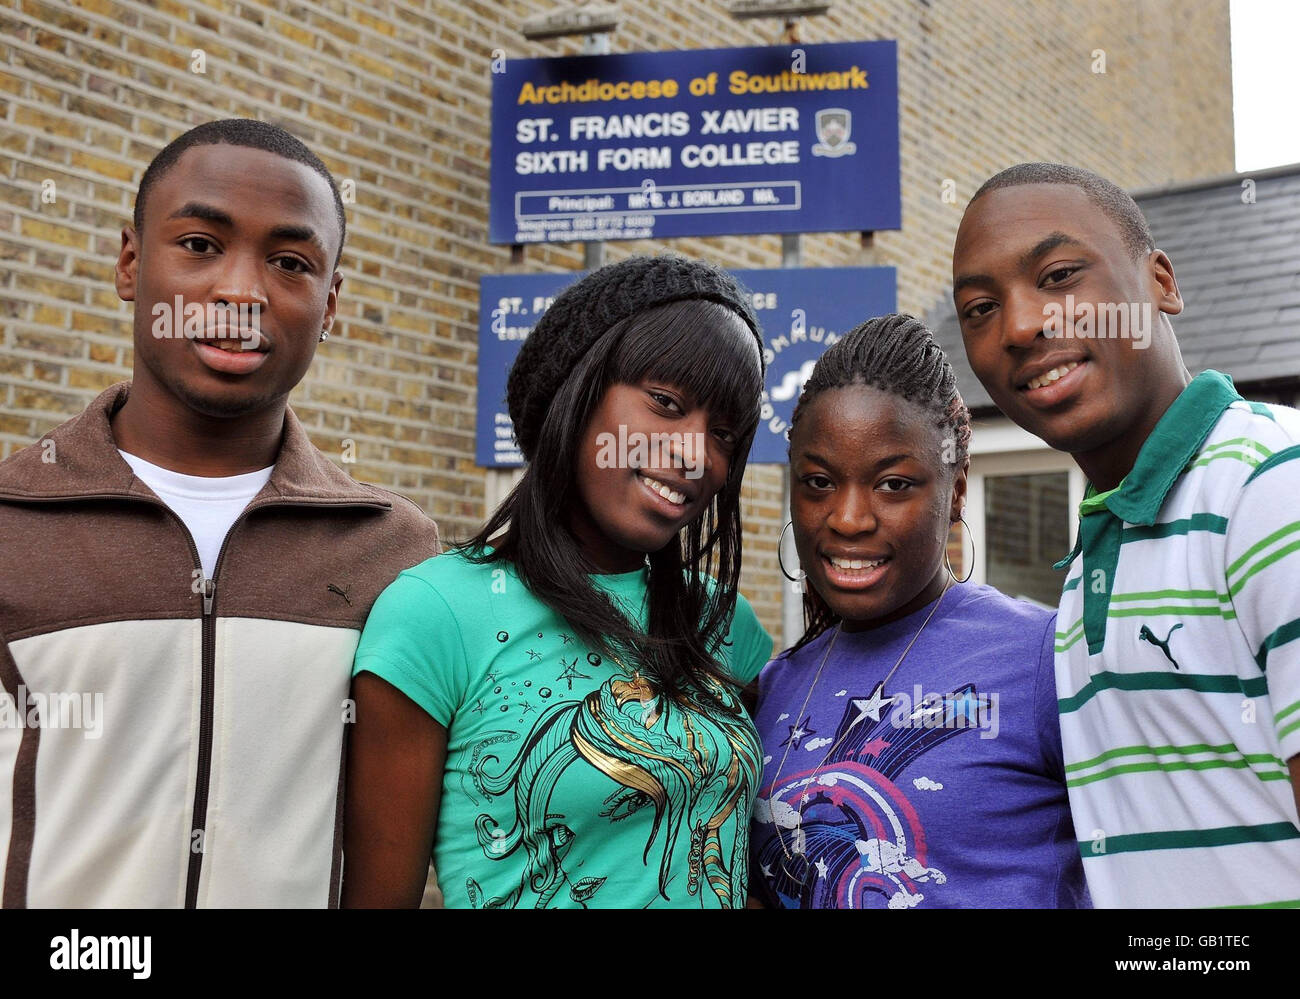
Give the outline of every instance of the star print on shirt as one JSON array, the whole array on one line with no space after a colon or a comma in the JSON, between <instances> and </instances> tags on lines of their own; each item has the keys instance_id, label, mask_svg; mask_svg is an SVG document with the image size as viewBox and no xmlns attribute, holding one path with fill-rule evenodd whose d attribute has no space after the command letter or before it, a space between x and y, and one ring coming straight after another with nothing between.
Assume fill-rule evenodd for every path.
<instances>
[{"instance_id":1,"label":"star print on shirt","mask_svg":"<svg viewBox=\"0 0 1300 999\"><path fill-rule=\"evenodd\" d=\"M878 757L883 750L889 748L890 743L878 736L868 741L857 753L860 758L868 755Z\"/></svg>"},{"instance_id":2,"label":"star print on shirt","mask_svg":"<svg viewBox=\"0 0 1300 999\"><path fill-rule=\"evenodd\" d=\"M979 709L986 706L985 699L980 696L973 696L973 691L969 689L962 691L958 694L951 696L948 703L953 712L953 719L961 717L975 724L979 721L978 715Z\"/></svg>"},{"instance_id":3,"label":"star print on shirt","mask_svg":"<svg viewBox=\"0 0 1300 999\"><path fill-rule=\"evenodd\" d=\"M879 722L881 713L885 708L893 703L895 697L882 698L883 681L878 683L868 699L857 698L852 700L854 707L858 709L860 713L851 724L855 726L862 722L864 718L870 717L874 722Z\"/></svg>"},{"instance_id":4,"label":"star print on shirt","mask_svg":"<svg viewBox=\"0 0 1300 999\"><path fill-rule=\"evenodd\" d=\"M567 646L569 644L573 641L573 637L561 632L562 644Z\"/></svg>"},{"instance_id":5,"label":"star print on shirt","mask_svg":"<svg viewBox=\"0 0 1300 999\"><path fill-rule=\"evenodd\" d=\"M823 857L818 860L815 864L816 869L818 870L819 876L824 879L827 875L828 871L828 866Z\"/></svg>"},{"instance_id":6,"label":"star print on shirt","mask_svg":"<svg viewBox=\"0 0 1300 999\"><path fill-rule=\"evenodd\" d=\"M796 725L788 726L789 732L789 736L779 745L784 746L789 745L796 749L798 749L802 740L807 737L816 734L816 731L809 728L811 716L809 715Z\"/></svg>"},{"instance_id":7,"label":"star print on shirt","mask_svg":"<svg viewBox=\"0 0 1300 999\"><path fill-rule=\"evenodd\" d=\"M561 664L565 667L563 671L555 680L567 682L567 689L571 691L574 679L590 679L588 675L580 673L576 668L578 660L576 655L572 662L567 664L561 656Z\"/></svg>"},{"instance_id":8,"label":"star print on shirt","mask_svg":"<svg viewBox=\"0 0 1300 999\"><path fill-rule=\"evenodd\" d=\"M526 651L530 661L537 660L542 658L541 654L530 649Z\"/></svg>"},{"instance_id":9,"label":"star print on shirt","mask_svg":"<svg viewBox=\"0 0 1300 999\"><path fill-rule=\"evenodd\" d=\"M472 710L477 713L481 713L485 711L485 707L481 699L477 699L475 707Z\"/></svg>"}]
</instances>

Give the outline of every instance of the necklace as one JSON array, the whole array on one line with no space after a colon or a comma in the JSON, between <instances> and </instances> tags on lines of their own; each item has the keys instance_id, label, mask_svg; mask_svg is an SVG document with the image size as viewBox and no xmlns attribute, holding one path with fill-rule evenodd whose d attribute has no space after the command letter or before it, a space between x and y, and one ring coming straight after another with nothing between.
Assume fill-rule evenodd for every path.
<instances>
[{"instance_id":1,"label":"necklace","mask_svg":"<svg viewBox=\"0 0 1300 999\"><path fill-rule=\"evenodd\" d=\"M874 721L879 721L880 713L886 705L892 704L894 697L882 698L883 687L892 677L938 610L951 581L949 577L929 614L887 674L877 685L866 702L855 702L861 709L861 713L846 726L844 733L837 739L820 761L805 785L812 788L821 769L852 731L857 724L870 715ZM781 869L797 884L802 884L813 867L805 863L803 873L795 874L785 864L803 858L804 835L802 827L803 810L810 798L806 792L802 797L798 811L792 850L787 846L773 806L773 821L784 858ZM824 667L842 629L842 621L833 633L797 718L802 717L821 678ZM775 798L781 773L788 759L792 743L788 743L771 785L773 793L769 801Z\"/></svg>"}]
</instances>

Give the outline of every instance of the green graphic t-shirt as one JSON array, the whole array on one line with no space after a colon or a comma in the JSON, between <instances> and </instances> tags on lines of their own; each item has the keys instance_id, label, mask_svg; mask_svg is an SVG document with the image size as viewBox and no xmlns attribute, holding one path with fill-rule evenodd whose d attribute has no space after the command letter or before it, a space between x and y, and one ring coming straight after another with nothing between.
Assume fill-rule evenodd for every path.
<instances>
[{"instance_id":1,"label":"green graphic t-shirt","mask_svg":"<svg viewBox=\"0 0 1300 999\"><path fill-rule=\"evenodd\" d=\"M405 571L382 593L371 612L357 650L354 672L370 671L400 689L449 731L434 863L448 907L741 907L747 898L749 811L763 764L756 730L732 688L718 690L727 710L668 701L630 663L628 670L583 646L565 620L533 596L506 563L473 564L454 550ZM770 656L773 642L742 595L720 656L727 671L743 685L753 680ZM648 572L592 576L636 624L644 626Z\"/></svg>"}]
</instances>

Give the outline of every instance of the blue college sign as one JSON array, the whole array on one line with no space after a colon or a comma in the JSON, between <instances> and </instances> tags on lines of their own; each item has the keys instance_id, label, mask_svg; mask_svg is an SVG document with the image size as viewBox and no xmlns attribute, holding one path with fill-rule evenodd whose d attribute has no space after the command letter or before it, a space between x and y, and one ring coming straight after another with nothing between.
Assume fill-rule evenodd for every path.
<instances>
[{"instance_id":1,"label":"blue college sign","mask_svg":"<svg viewBox=\"0 0 1300 999\"><path fill-rule=\"evenodd\" d=\"M755 463L785 463L787 447L786 430L800 391L819 355L842 335L867 319L896 310L896 275L893 267L747 270L731 271L753 294L753 303L764 332L767 373L761 424L748 460ZM523 463L513 439L513 426L504 403L507 373L522 343L553 298L583 273L572 273L489 276L480 279L480 312L476 460L483 467L512 467Z\"/></svg>"},{"instance_id":2,"label":"blue college sign","mask_svg":"<svg viewBox=\"0 0 1300 999\"><path fill-rule=\"evenodd\" d=\"M496 243L560 242L762 233L895 229L901 228L896 42L880 41L509 60L493 78L490 237Z\"/></svg>"}]
</instances>

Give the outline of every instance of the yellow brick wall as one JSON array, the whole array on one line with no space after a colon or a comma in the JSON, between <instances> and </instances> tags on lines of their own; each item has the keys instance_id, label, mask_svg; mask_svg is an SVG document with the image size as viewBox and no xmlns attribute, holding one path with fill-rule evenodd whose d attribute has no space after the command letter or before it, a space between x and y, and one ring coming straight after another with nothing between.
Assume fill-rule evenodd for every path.
<instances>
[{"instance_id":1,"label":"yellow brick wall","mask_svg":"<svg viewBox=\"0 0 1300 999\"><path fill-rule=\"evenodd\" d=\"M217 117L248 116L274 121L301 137L340 178L355 181L338 324L292 402L318 446L337 458L347 437L358 443L353 475L399 489L437 519L449 537L465 537L484 517L484 474L473 462L478 277L510 269L510 249L487 244L490 53L500 47L512 58L572 53L576 40L527 44L516 30L523 18L555 7L549 0L293 0L5 0L0 11L0 456L6 456L82 408L97 391L131 373L130 312L111 289L112 267L142 169L161 146L191 126ZM1229 172L1233 159L1227 0L835 0L831 14L804 22L802 42L897 38L900 56L903 228L864 245L855 233L806 237L803 262L809 266L871 264L897 266L899 307L923 313L944 295L952 240L964 203L984 177L1020 159L1078 162L1132 188ZM779 24L730 20L721 0L621 0L624 21L613 38L614 52L765 44L776 40ZM780 470L763 467L749 472L745 588L770 631L781 632L774 544L782 522ZM778 237L741 237L610 244L609 259L668 247L740 268L780 266ZM580 268L580 246L528 247L523 271ZM1105 51L1106 73L1091 72L1096 48ZM956 182L956 204L941 197L945 178ZM194 49L204 51L206 73L192 72ZM55 202L42 203L41 187L55 181Z\"/></svg>"}]
</instances>

